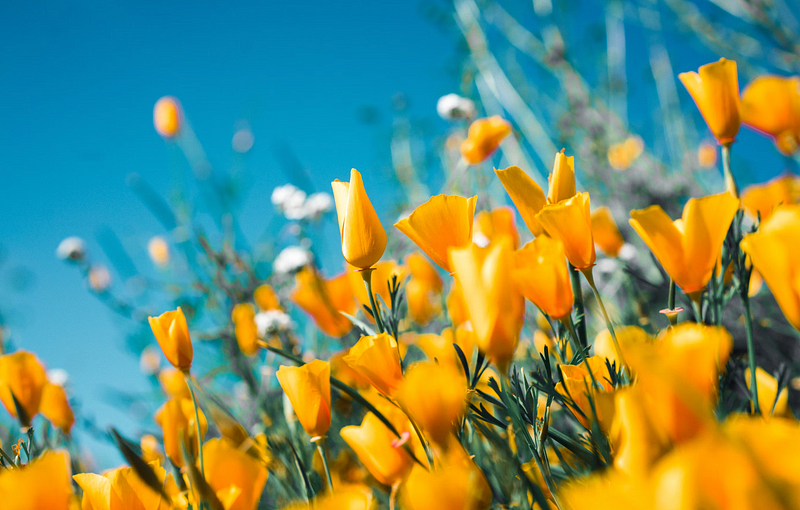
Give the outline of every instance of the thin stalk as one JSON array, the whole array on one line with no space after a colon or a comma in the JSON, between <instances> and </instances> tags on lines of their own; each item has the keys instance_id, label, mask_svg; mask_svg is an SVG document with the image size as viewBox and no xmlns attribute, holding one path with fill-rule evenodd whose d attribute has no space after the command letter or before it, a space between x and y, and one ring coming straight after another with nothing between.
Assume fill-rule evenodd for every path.
<instances>
[{"instance_id":1,"label":"thin stalk","mask_svg":"<svg viewBox=\"0 0 800 510\"><path fill-rule=\"evenodd\" d=\"M750 380L751 398L753 402L754 411L757 416L760 412L758 397L756 371L756 363L754 343L753 332L753 324L749 297L746 291L742 293L742 299L745 311L744 312L746 331L746 335L750 373Z\"/></svg>"},{"instance_id":2,"label":"thin stalk","mask_svg":"<svg viewBox=\"0 0 800 510\"><path fill-rule=\"evenodd\" d=\"M608 315L601 297L594 281L591 267L586 270L582 271L590 286L598 303L608 330L611 335L620 364L627 369L627 364L625 360L612 323Z\"/></svg>"},{"instance_id":3,"label":"thin stalk","mask_svg":"<svg viewBox=\"0 0 800 510\"><path fill-rule=\"evenodd\" d=\"M327 457L324 446L324 438L321 437L315 441L317 449L319 453L322 460L323 466L326 476L328 487L330 492L333 493L333 486L332 479L328 463Z\"/></svg>"},{"instance_id":4,"label":"thin stalk","mask_svg":"<svg viewBox=\"0 0 800 510\"><path fill-rule=\"evenodd\" d=\"M674 280L670 278L668 301L668 310L675 310L676 294L676 285ZM677 314L672 313L668 313L667 315L671 326L675 326L677 323Z\"/></svg>"},{"instance_id":5,"label":"thin stalk","mask_svg":"<svg viewBox=\"0 0 800 510\"><path fill-rule=\"evenodd\" d=\"M577 269L569 262L569 270L572 290L574 297L574 306L578 319L578 326L577 330L579 334L579 341L582 346L586 348L587 342L585 313L584 302L580 279Z\"/></svg>"},{"instance_id":6,"label":"thin stalk","mask_svg":"<svg viewBox=\"0 0 800 510\"><path fill-rule=\"evenodd\" d=\"M381 319L380 313L377 307L376 301L373 293L371 277L374 270L372 267L361 271L360 272L365 284L367 292L369 296L370 302L372 309L373 317L375 320L379 333L383 333L385 329ZM399 351L399 341L398 343L398 353Z\"/></svg>"},{"instance_id":7,"label":"thin stalk","mask_svg":"<svg viewBox=\"0 0 800 510\"><path fill-rule=\"evenodd\" d=\"M722 144L721 148L721 152L726 190L731 193L734 197L739 198L739 190L735 179L731 170L730 158L731 142Z\"/></svg>"},{"instance_id":8,"label":"thin stalk","mask_svg":"<svg viewBox=\"0 0 800 510\"><path fill-rule=\"evenodd\" d=\"M187 373L185 373L185 379L191 395L195 417L195 423L198 448L198 455L200 466L200 471L201 475L205 480L203 449L201 427L199 417L199 408L194 390L192 385L191 376Z\"/></svg>"},{"instance_id":9,"label":"thin stalk","mask_svg":"<svg viewBox=\"0 0 800 510\"><path fill-rule=\"evenodd\" d=\"M583 352L576 335L575 329L570 317L566 317L560 320L565 326L568 330L573 342L573 349ZM601 388L595 377L592 371L587 359L585 355L581 356L584 365L586 369L589 374L592 384L592 388Z\"/></svg>"},{"instance_id":10,"label":"thin stalk","mask_svg":"<svg viewBox=\"0 0 800 510\"><path fill-rule=\"evenodd\" d=\"M409 412L407 412L405 408L401 406L397 406L408 416L409 420L417 435L424 450L426 455L426 459L428 463L428 469L431 470L433 465L433 456L429 446L419 427L414 419Z\"/></svg>"}]
</instances>

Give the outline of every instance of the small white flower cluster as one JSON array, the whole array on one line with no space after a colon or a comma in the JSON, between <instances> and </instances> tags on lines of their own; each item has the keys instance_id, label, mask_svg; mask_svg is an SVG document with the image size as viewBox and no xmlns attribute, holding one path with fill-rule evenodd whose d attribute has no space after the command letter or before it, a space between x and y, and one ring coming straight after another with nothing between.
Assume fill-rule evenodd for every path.
<instances>
[{"instance_id":1,"label":"small white flower cluster","mask_svg":"<svg viewBox=\"0 0 800 510\"><path fill-rule=\"evenodd\" d=\"M330 194L322 192L314 193L307 196L305 192L290 184L287 184L274 189L271 197L271 201L284 215L288 220L300 220L304 219L315 220L322 216L323 214L332 210L334 204Z\"/></svg>"},{"instance_id":2,"label":"small white flower cluster","mask_svg":"<svg viewBox=\"0 0 800 510\"><path fill-rule=\"evenodd\" d=\"M62 260L79 261L85 257L86 253L86 248L85 243L81 238L72 236L74 237L68 237L62 240L58 246L56 252L57 257Z\"/></svg>"},{"instance_id":3,"label":"small white flower cluster","mask_svg":"<svg viewBox=\"0 0 800 510\"><path fill-rule=\"evenodd\" d=\"M280 252L273 262L273 268L274 272L280 274L293 273L298 271L307 265L312 261L312 257L309 251L299 246L289 246Z\"/></svg>"},{"instance_id":4,"label":"small white flower cluster","mask_svg":"<svg viewBox=\"0 0 800 510\"><path fill-rule=\"evenodd\" d=\"M264 338L271 335L290 330L294 327L290 316L284 312L279 310L270 310L256 314L255 321L259 337Z\"/></svg>"},{"instance_id":5,"label":"small white flower cluster","mask_svg":"<svg viewBox=\"0 0 800 510\"><path fill-rule=\"evenodd\" d=\"M474 103L469 99L452 93L441 97L437 102L437 112L442 119L449 120L470 119L476 116L476 109Z\"/></svg>"}]
</instances>

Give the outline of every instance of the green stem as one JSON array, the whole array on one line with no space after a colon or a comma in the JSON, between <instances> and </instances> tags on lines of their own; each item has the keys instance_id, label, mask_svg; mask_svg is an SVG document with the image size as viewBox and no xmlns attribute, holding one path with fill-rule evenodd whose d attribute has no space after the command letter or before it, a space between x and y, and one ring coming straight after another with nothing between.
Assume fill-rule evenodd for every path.
<instances>
[{"instance_id":1,"label":"green stem","mask_svg":"<svg viewBox=\"0 0 800 510\"><path fill-rule=\"evenodd\" d=\"M201 475L205 480L203 449L201 427L199 417L199 408L194 390L192 385L191 376L187 373L185 373L186 382L190 392L194 410L198 449L198 456L200 464L200 471Z\"/></svg>"},{"instance_id":2,"label":"green stem","mask_svg":"<svg viewBox=\"0 0 800 510\"><path fill-rule=\"evenodd\" d=\"M323 466L326 476L328 487L330 492L333 493L333 486L331 474L329 468L327 457L324 447L324 438L319 438L316 442L317 449L320 455L322 460Z\"/></svg>"},{"instance_id":3,"label":"green stem","mask_svg":"<svg viewBox=\"0 0 800 510\"><path fill-rule=\"evenodd\" d=\"M754 343L753 332L753 324L749 297L746 291L742 293L742 299L744 307L744 312L746 331L746 335L750 373L750 380L751 397L753 404L755 414L759 414L760 410L758 398L756 371L757 368L756 363Z\"/></svg>"},{"instance_id":4,"label":"green stem","mask_svg":"<svg viewBox=\"0 0 800 510\"><path fill-rule=\"evenodd\" d=\"M675 310L676 296L676 285L674 280L670 278L668 301L668 310ZM677 323L677 314L671 313L667 315L671 326L675 326Z\"/></svg>"},{"instance_id":5,"label":"green stem","mask_svg":"<svg viewBox=\"0 0 800 510\"><path fill-rule=\"evenodd\" d=\"M727 191L731 193L734 197L739 198L739 190L735 179L731 170L730 158L731 142L728 143L724 144L723 143L721 151L724 177Z\"/></svg>"},{"instance_id":6,"label":"green stem","mask_svg":"<svg viewBox=\"0 0 800 510\"><path fill-rule=\"evenodd\" d=\"M411 415L407 412L405 408L400 407L407 416L415 431L425 452L428 464L428 470L432 469L433 463L433 456L430 447L427 443L425 438L416 422Z\"/></svg>"},{"instance_id":7,"label":"green stem","mask_svg":"<svg viewBox=\"0 0 800 510\"><path fill-rule=\"evenodd\" d=\"M569 270L572 290L574 297L574 306L578 320L577 321L579 337L579 343L585 348L587 344L586 325L584 302L580 278L577 269L569 262Z\"/></svg>"},{"instance_id":8,"label":"green stem","mask_svg":"<svg viewBox=\"0 0 800 510\"><path fill-rule=\"evenodd\" d=\"M374 319L378 328L379 333L385 333L385 328L381 319L380 313L377 307L376 301L373 293L371 277L374 270L372 267L361 271L360 272L365 284L367 292L369 296L371 306ZM399 341L398 343L398 354L399 352Z\"/></svg>"},{"instance_id":9,"label":"green stem","mask_svg":"<svg viewBox=\"0 0 800 510\"><path fill-rule=\"evenodd\" d=\"M569 316L568 316L560 320L568 330L571 338L572 338L573 348L580 352L584 352L581 347L577 338L574 326ZM584 365L590 377L593 389L602 387L597 382L589 364L586 355L581 356Z\"/></svg>"},{"instance_id":10,"label":"green stem","mask_svg":"<svg viewBox=\"0 0 800 510\"><path fill-rule=\"evenodd\" d=\"M586 270L582 271L589 284L598 303L608 330L612 338L620 364L627 369L627 365L620 345L617 339L613 325L608 315L602 299L596 286L593 277L591 267Z\"/></svg>"}]
</instances>

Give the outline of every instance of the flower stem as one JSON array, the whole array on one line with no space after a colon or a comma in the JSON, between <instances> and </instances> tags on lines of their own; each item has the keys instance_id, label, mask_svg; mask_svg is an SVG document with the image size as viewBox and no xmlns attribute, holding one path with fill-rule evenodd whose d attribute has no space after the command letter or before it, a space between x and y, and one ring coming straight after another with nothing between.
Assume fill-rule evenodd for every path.
<instances>
[{"instance_id":1,"label":"flower stem","mask_svg":"<svg viewBox=\"0 0 800 510\"><path fill-rule=\"evenodd\" d=\"M594 281L591 267L582 271L590 286L598 303L608 330L612 338L617 355L621 365L627 369L627 364L623 355L621 347L617 339L613 325L608 315L601 297ZM629 369L628 372L630 374Z\"/></svg>"},{"instance_id":2,"label":"flower stem","mask_svg":"<svg viewBox=\"0 0 800 510\"><path fill-rule=\"evenodd\" d=\"M755 414L758 415L760 412L758 397L756 371L756 363L754 343L753 332L753 324L749 297L746 291L742 293L742 299L744 307L744 311L746 335L750 373L750 380L751 397Z\"/></svg>"},{"instance_id":3,"label":"flower stem","mask_svg":"<svg viewBox=\"0 0 800 510\"><path fill-rule=\"evenodd\" d=\"M373 293L371 277L374 270L374 268L370 268L360 271L360 272L365 284L367 292L369 296L372 311L379 333L383 333L385 329L381 319L380 313L377 307L375 298ZM398 351L399 349L399 342L398 344Z\"/></svg>"},{"instance_id":4,"label":"flower stem","mask_svg":"<svg viewBox=\"0 0 800 510\"><path fill-rule=\"evenodd\" d=\"M674 280L670 278L668 301L668 310L675 310L676 296L676 285ZM671 326L675 326L677 323L677 314L667 314L667 316Z\"/></svg>"},{"instance_id":5,"label":"flower stem","mask_svg":"<svg viewBox=\"0 0 800 510\"><path fill-rule=\"evenodd\" d=\"M731 193L734 197L739 198L739 190L735 179L731 171L730 158L731 142L722 145L721 151L723 166L724 177L727 191Z\"/></svg>"},{"instance_id":6,"label":"flower stem","mask_svg":"<svg viewBox=\"0 0 800 510\"><path fill-rule=\"evenodd\" d=\"M586 326L584 302L580 279L577 269L569 262L569 270L572 290L574 297L574 307L576 311L577 319L577 330L579 334L578 337L580 344L585 348L587 344Z\"/></svg>"},{"instance_id":7,"label":"flower stem","mask_svg":"<svg viewBox=\"0 0 800 510\"><path fill-rule=\"evenodd\" d=\"M322 460L323 466L326 476L328 487L330 492L333 493L333 486L332 479L328 463L327 457L324 446L324 438L320 437L315 441L317 449L319 453Z\"/></svg>"},{"instance_id":8,"label":"flower stem","mask_svg":"<svg viewBox=\"0 0 800 510\"><path fill-rule=\"evenodd\" d=\"M201 427L199 417L199 408L194 390L192 386L192 378L187 372L185 375L187 385L191 395L195 417L195 423L198 448L198 455L200 466L200 474L205 480L203 451Z\"/></svg>"}]
</instances>

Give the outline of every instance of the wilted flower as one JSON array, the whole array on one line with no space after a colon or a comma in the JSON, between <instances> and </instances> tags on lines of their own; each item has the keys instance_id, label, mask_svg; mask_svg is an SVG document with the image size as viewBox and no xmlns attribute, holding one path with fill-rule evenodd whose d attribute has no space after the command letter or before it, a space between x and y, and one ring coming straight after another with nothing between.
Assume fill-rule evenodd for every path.
<instances>
[{"instance_id":1,"label":"wilted flower","mask_svg":"<svg viewBox=\"0 0 800 510\"><path fill-rule=\"evenodd\" d=\"M297 272L312 262L312 254L307 250L298 246L289 246L280 252L273 262L273 269L275 273L282 274L288 274Z\"/></svg>"},{"instance_id":2,"label":"wilted flower","mask_svg":"<svg viewBox=\"0 0 800 510\"><path fill-rule=\"evenodd\" d=\"M688 72L679 74L679 78L694 100L709 128L720 144L732 143L739 131L741 120L741 110L736 62L722 58L717 62L701 66L698 72Z\"/></svg>"},{"instance_id":3,"label":"wilted flower","mask_svg":"<svg viewBox=\"0 0 800 510\"><path fill-rule=\"evenodd\" d=\"M56 252L57 257L62 260L79 261L85 257L86 253L85 243L81 238L72 236L74 237L68 237L61 241L58 246Z\"/></svg>"},{"instance_id":4,"label":"wilted flower","mask_svg":"<svg viewBox=\"0 0 800 510\"><path fill-rule=\"evenodd\" d=\"M769 75L756 77L743 91L741 100L742 118L743 123L771 137L782 154L791 155L796 152L800 143L800 77L784 77Z\"/></svg>"},{"instance_id":5,"label":"wilted flower","mask_svg":"<svg viewBox=\"0 0 800 510\"><path fill-rule=\"evenodd\" d=\"M360 269L367 269L373 266L382 256L386 247L387 238L385 232L365 190L361 175L356 169L351 169L350 182L333 181L332 185L341 237L342 252L345 259L350 265Z\"/></svg>"},{"instance_id":6,"label":"wilted flower","mask_svg":"<svg viewBox=\"0 0 800 510\"><path fill-rule=\"evenodd\" d=\"M454 93L451 93L439 98L437 102L436 109L439 116L446 120L472 119L476 114L476 109L472 100L465 98Z\"/></svg>"},{"instance_id":7,"label":"wilted flower","mask_svg":"<svg viewBox=\"0 0 800 510\"><path fill-rule=\"evenodd\" d=\"M473 165L481 163L493 154L499 147L503 140L512 133L512 127L510 123L499 116L491 116L493 117L479 119L475 121L470 125L467 138L462 144L460 148L462 156L466 162Z\"/></svg>"},{"instance_id":8,"label":"wilted flower","mask_svg":"<svg viewBox=\"0 0 800 510\"><path fill-rule=\"evenodd\" d=\"M169 246L166 240L160 236L153 236L148 243L148 253L152 261L158 266L163 268L169 264L170 254Z\"/></svg>"}]
</instances>

